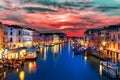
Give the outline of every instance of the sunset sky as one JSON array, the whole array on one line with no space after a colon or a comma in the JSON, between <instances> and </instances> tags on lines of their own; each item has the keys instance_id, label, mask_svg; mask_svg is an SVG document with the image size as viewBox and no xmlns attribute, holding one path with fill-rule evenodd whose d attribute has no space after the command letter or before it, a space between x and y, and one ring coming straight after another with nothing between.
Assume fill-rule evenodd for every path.
<instances>
[{"instance_id":1,"label":"sunset sky","mask_svg":"<svg viewBox=\"0 0 120 80\"><path fill-rule=\"evenodd\" d=\"M89 28L101 27L110 25L120 23L120 0L0 0L0 21L4 23L5 24L16 24L24 26L28 26L34 28L35 28L38 30L46 32L48 31L55 32L64 32L70 36L83 36L84 31Z\"/></svg>"}]
</instances>

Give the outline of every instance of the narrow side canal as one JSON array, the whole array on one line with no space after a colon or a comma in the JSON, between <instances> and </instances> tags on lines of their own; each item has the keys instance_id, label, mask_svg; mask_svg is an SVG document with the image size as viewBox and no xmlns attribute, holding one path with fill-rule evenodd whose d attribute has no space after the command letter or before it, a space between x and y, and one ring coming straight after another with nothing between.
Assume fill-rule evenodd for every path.
<instances>
[{"instance_id":1,"label":"narrow side canal","mask_svg":"<svg viewBox=\"0 0 120 80\"><path fill-rule=\"evenodd\" d=\"M11 70L7 71L5 76L1 76L4 77L6 77L7 80L113 80L111 79L103 74L102 75L102 71L101 67L98 62L100 62L97 59L91 56L86 57L88 56L78 55L74 55L73 51L72 50L72 44L70 43L65 43L63 44L56 45L52 47L50 47L40 48L40 57L35 61L27 61L25 62L23 67L20 68L15 70Z\"/></svg>"}]
</instances>

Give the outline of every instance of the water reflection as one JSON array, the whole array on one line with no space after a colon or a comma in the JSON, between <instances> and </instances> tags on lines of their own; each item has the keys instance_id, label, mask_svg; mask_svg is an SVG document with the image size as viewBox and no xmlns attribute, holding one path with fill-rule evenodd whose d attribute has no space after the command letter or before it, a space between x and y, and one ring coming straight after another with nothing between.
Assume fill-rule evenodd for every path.
<instances>
[{"instance_id":1,"label":"water reflection","mask_svg":"<svg viewBox=\"0 0 120 80\"><path fill-rule=\"evenodd\" d=\"M47 50L45 46L44 51L44 60L46 60L46 56Z\"/></svg>"},{"instance_id":2,"label":"water reflection","mask_svg":"<svg viewBox=\"0 0 120 80\"><path fill-rule=\"evenodd\" d=\"M102 66L98 64L98 59L94 58L95 57L84 55L86 56L80 55L74 55L74 53L72 51L72 47L70 43L66 43L68 44L62 44L56 45L52 47L48 47L40 48L40 50L41 56L35 61L29 61L25 62L23 67L17 70L12 71L15 73L8 73L11 75L7 75L7 80L50 80L48 79L53 80L89 80L87 79L94 80L105 80L103 79L107 77L105 77L103 78L102 70ZM56 58L57 58L57 60L53 60ZM109 80L111 80L110 78Z\"/></svg>"},{"instance_id":3,"label":"water reflection","mask_svg":"<svg viewBox=\"0 0 120 80\"><path fill-rule=\"evenodd\" d=\"M101 66L100 64L99 69L100 76L102 76L102 64Z\"/></svg>"},{"instance_id":4,"label":"water reflection","mask_svg":"<svg viewBox=\"0 0 120 80\"><path fill-rule=\"evenodd\" d=\"M5 70L4 72L0 72L0 80L6 80L7 74L7 72Z\"/></svg>"},{"instance_id":5,"label":"water reflection","mask_svg":"<svg viewBox=\"0 0 120 80\"><path fill-rule=\"evenodd\" d=\"M60 49L60 54L62 51L62 44L59 45Z\"/></svg>"},{"instance_id":6,"label":"water reflection","mask_svg":"<svg viewBox=\"0 0 120 80\"><path fill-rule=\"evenodd\" d=\"M87 61L87 56L84 56L84 60Z\"/></svg>"},{"instance_id":7,"label":"water reflection","mask_svg":"<svg viewBox=\"0 0 120 80\"><path fill-rule=\"evenodd\" d=\"M34 72L35 74L37 67L36 69L37 65L36 67L36 62L35 61L33 62L29 62L28 66L28 70L30 74L31 73Z\"/></svg>"},{"instance_id":8,"label":"water reflection","mask_svg":"<svg viewBox=\"0 0 120 80\"><path fill-rule=\"evenodd\" d=\"M71 43L69 41L68 46L68 53L70 53L70 51Z\"/></svg>"},{"instance_id":9,"label":"water reflection","mask_svg":"<svg viewBox=\"0 0 120 80\"><path fill-rule=\"evenodd\" d=\"M24 80L25 76L25 72L23 71L24 70L20 71L19 75L19 79L22 80Z\"/></svg>"},{"instance_id":10,"label":"water reflection","mask_svg":"<svg viewBox=\"0 0 120 80\"><path fill-rule=\"evenodd\" d=\"M53 48L54 57L57 58L58 55L59 45L55 45Z\"/></svg>"},{"instance_id":11,"label":"water reflection","mask_svg":"<svg viewBox=\"0 0 120 80\"><path fill-rule=\"evenodd\" d=\"M17 67L16 72L19 72L19 69Z\"/></svg>"},{"instance_id":12,"label":"water reflection","mask_svg":"<svg viewBox=\"0 0 120 80\"><path fill-rule=\"evenodd\" d=\"M44 52L43 51L43 48L40 48L40 53Z\"/></svg>"},{"instance_id":13,"label":"water reflection","mask_svg":"<svg viewBox=\"0 0 120 80\"><path fill-rule=\"evenodd\" d=\"M58 53L59 45L55 45L53 48L53 52L54 54Z\"/></svg>"},{"instance_id":14,"label":"water reflection","mask_svg":"<svg viewBox=\"0 0 120 80\"><path fill-rule=\"evenodd\" d=\"M74 52L72 52L72 58L74 58Z\"/></svg>"}]
</instances>

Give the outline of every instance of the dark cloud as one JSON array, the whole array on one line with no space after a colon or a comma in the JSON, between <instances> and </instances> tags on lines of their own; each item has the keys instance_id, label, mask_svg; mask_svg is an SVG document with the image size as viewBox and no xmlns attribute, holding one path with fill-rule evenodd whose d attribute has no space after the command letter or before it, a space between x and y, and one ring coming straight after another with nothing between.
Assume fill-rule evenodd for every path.
<instances>
[{"instance_id":1,"label":"dark cloud","mask_svg":"<svg viewBox=\"0 0 120 80\"><path fill-rule=\"evenodd\" d=\"M120 10L120 7L118 6L98 6L100 7L96 7L95 10L105 12L113 11L118 10Z\"/></svg>"},{"instance_id":2,"label":"dark cloud","mask_svg":"<svg viewBox=\"0 0 120 80\"><path fill-rule=\"evenodd\" d=\"M8 20L18 22L22 23L26 23L26 22L23 18L16 16L6 16L8 17L1 19L4 20Z\"/></svg>"},{"instance_id":3,"label":"dark cloud","mask_svg":"<svg viewBox=\"0 0 120 80\"><path fill-rule=\"evenodd\" d=\"M0 5L0 8L4 8L4 7Z\"/></svg>"},{"instance_id":4,"label":"dark cloud","mask_svg":"<svg viewBox=\"0 0 120 80\"><path fill-rule=\"evenodd\" d=\"M38 11L43 12L58 12L55 10L51 10L53 9L46 8L34 7L25 7L24 9L28 10L30 12L34 12Z\"/></svg>"}]
</instances>

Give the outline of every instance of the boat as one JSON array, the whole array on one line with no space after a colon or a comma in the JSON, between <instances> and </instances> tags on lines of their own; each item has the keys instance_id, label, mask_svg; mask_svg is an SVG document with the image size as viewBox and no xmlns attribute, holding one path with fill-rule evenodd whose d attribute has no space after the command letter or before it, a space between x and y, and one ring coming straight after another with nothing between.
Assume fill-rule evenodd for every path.
<instances>
[{"instance_id":1,"label":"boat","mask_svg":"<svg viewBox=\"0 0 120 80\"><path fill-rule=\"evenodd\" d=\"M74 50L74 52L73 50L74 54L82 54L82 52L80 51Z\"/></svg>"},{"instance_id":2,"label":"boat","mask_svg":"<svg viewBox=\"0 0 120 80\"><path fill-rule=\"evenodd\" d=\"M84 54L85 53L85 49L81 47L82 48L74 48L73 51L75 54Z\"/></svg>"},{"instance_id":3,"label":"boat","mask_svg":"<svg viewBox=\"0 0 120 80\"><path fill-rule=\"evenodd\" d=\"M117 78L118 74L117 72L118 68L119 67L115 64L111 62L104 61L100 61L101 66L102 64L102 69L103 73L112 78Z\"/></svg>"},{"instance_id":4,"label":"boat","mask_svg":"<svg viewBox=\"0 0 120 80\"><path fill-rule=\"evenodd\" d=\"M28 51L25 57L26 61L28 59L36 59L37 57L36 51L34 50L33 50L29 52Z\"/></svg>"},{"instance_id":5,"label":"boat","mask_svg":"<svg viewBox=\"0 0 120 80\"><path fill-rule=\"evenodd\" d=\"M26 61L28 59L36 59L37 58L37 54L38 50L37 52L37 47L33 46L35 47L31 47L31 48L27 50L25 57Z\"/></svg>"}]
</instances>

